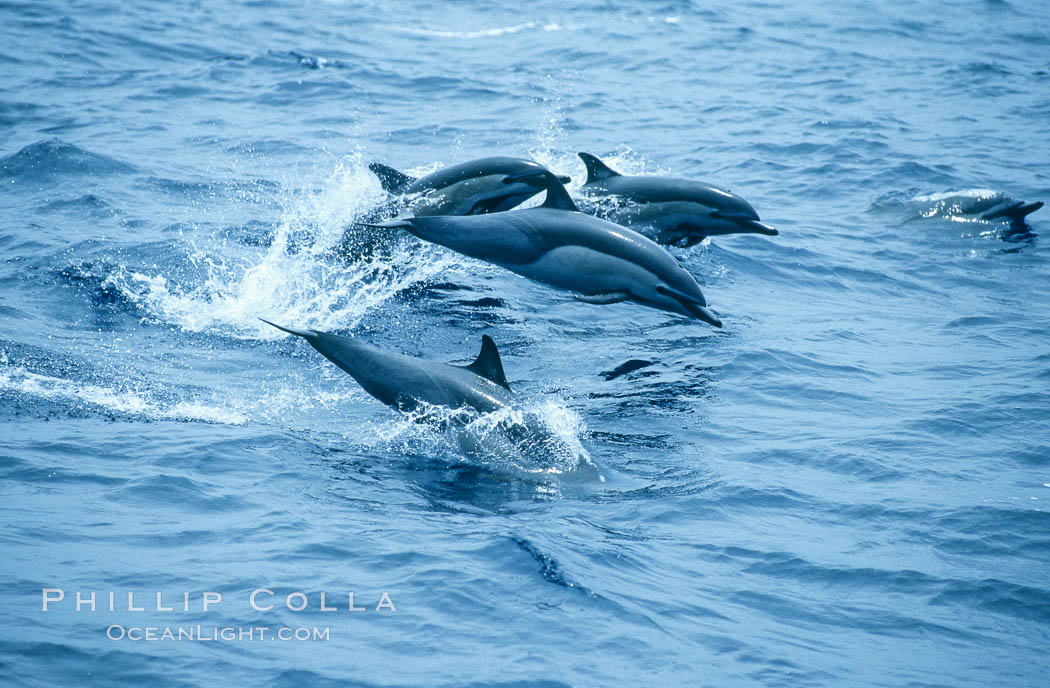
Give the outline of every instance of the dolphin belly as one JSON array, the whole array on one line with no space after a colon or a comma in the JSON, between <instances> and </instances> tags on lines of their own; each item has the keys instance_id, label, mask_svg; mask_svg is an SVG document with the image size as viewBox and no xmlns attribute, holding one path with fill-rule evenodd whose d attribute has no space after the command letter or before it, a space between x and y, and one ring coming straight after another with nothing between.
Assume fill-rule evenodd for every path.
<instances>
[{"instance_id":1,"label":"dolphin belly","mask_svg":"<svg viewBox=\"0 0 1050 688\"><path fill-rule=\"evenodd\" d=\"M709 236L743 233L777 234L775 230L749 218L721 217L718 210L699 203L680 201L642 203L621 203L605 211L606 219L628 226L660 243L674 245L683 244L690 246Z\"/></svg>"},{"instance_id":2,"label":"dolphin belly","mask_svg":"<svg viewBox=\"0 0 1050 688\"><path fill-rule=\"evenodd\" d=\"M695 305L683 302L667 292L667 282L635 262L580 246L562 246L547 252L535 262L521 265L506 265L507 269L530 279L573 292L582 297L606 295L608 300L582 299L592 303L615 303L628 300L659 309L692 317L699 317L709 322L720 322L704 308L698 310Z\"/></svg>"},{"instance_id":3,"label":"dolphin belly","mask_svg":"<svg viewBox=\"0 0 1050 688\"><path fill-rule=\"evenodd\" d=\"M655 279L651 273L633 262L584 247L571 245L558 247L546 252L534 262L525 264L509 264L504 267L527 278L577 293L587 295L615 292L624 292L638 294L648 282L655 285Z\"/></svg>"}]
</instances>

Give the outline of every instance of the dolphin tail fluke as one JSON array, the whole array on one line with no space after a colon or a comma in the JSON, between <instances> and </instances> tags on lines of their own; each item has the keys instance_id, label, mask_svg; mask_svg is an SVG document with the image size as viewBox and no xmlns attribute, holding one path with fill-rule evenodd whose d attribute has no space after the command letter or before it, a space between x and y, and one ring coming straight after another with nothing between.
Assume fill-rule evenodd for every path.
<instances>
[{"instance_id":1,"label":"dolphin tail fluke","mask_svg":"<svg viewBox=\"0 0 1050 688\"><path fill-rule=\"evenodd\" d=\"M258 318L263 322L287 333L302 337L307 339L311 339L317 336L317 332L311 331L299 330L282 326L262 318Z\"/></svg>"},{"instance_id":2,"label":"dolphin tail fluke","mask_svg":"<svg viewBox=\"0 0 1050 688\"><path fill-rule=\"evenodd\" d=\"M371 171L378 177L381 185L384 190L390 193L397 193L416 180L416 178L405 174L389 166L376 162L372 162L368 166Z\"/></svg>"},{"instance_id":3,"label":"dolphin tail fluke","mask_svg":"<svg viewBox=\"0 0 1050 688\"><path fill-rule=\"evenodd\" d=\"M579 152L578 155L583 161L587 170L587 179L585 183L590 183L610 178L611 177L620 176L620 174L609 167L596 156L585 152Z\"/></svg>"}]
</instances>

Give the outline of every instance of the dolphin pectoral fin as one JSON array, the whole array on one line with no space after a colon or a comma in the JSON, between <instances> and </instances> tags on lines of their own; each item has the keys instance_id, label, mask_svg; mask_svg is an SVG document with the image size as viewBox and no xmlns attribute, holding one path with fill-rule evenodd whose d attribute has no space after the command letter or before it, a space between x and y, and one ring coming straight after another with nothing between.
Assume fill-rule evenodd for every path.
<instances>
[{"instance_id":1,"label":"dolphin pectoral fin","mask_svg":"<svg viewBox=\"0 0 1050 688\"><path fill-rule=\"evenodd\" d=\"M481 351L474 362L464 368L501 386L511 391L505 375L498 349L492 339L487 335L483 335Z\"/></svg>"},{"instance_id":2,"label":"dolphin pectoral fin","mask_svg":"<svg viewBox=\"0 0 1050 688\"><path fill-rule=\"evenodd\" d=\"M384 190L390 193L398 193L405 187L412 183L416 178L405 174L391 167L375 162L371 162L368 166L371 171L378 177L381 185Z\"/></svg>"},{"instance_id":3,"label":"dolphin pectoral fin","mask_svg":"<svg viewBox=\"0 0 1050 688\"><path fill-rule=\"evenodd\" d=\"M618 303L628 300L630 296L627 292L614 291L612 292L605 292L591 295L579 294L575 295L575 298L583 302L598 305L606 305Z\"/></svg>"},{"instance_id":4,"label":"dolphin pectoral fin","mask_svg":"<svg viewBox=\"0 0 1050 688\"><path fill-rule=\"evenodd\" d=\"M309 331L299 330L282 326L262 318L258 318L263 322L287 333L302 337L308 339L316 339L317 333L313 331Z\"/></svg>"}]
</instances>

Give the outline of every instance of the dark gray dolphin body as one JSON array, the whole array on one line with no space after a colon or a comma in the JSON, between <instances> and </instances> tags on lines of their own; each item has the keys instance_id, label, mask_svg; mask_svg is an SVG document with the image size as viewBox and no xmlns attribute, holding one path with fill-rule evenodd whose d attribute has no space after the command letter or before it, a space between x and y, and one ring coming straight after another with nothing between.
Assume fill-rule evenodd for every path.
<instances>
[{"instance_id":1,"label":"dark gray dolphin body","mask_svg":"<svg viewBox=\"0 0 1050 688\"><path fill-rule=\"evenodd\" d=\"M460 449L468 454L507 468L545 476L555 473L604 479L581 447L566 440L539 415L520 402L507 383L499 353L491 338L483 335L481 350L474 363L461 367L385 351L355 339L313 330L295 330L264 321L283 331L305 338L311 346L350 375L373 397L400 411L429 411L415 419L435 421L445 430L453 429ZM426 407L444 407L455 412L450 418Z\"/></svg>"},{"instance_id":2,"label":"dark gray dolphin body","mask_svg":"<svg viewBox=\"0 0 1050 688\"><path fill-rule=\"evenodd\" d=\"M731 192L695 180L658 176L625 176L611 169L598 158L588 153L579 152L589 175L582 189L583 193L609 202L599 204L595 212L601 217L633 228L649 235L661 244L692 246L708 236L741 233L778 234L777 230L761 222L758 214L746 200Z\"/></svg>"},{"instance_id":3,"label":"dark gray dolphin body","mask_svg":"<svg viewBox=\"0 0 1050 688\"><path fill-rule=\"evenodd\" d=\"M369 394L386 404L402 411L411 411L421 403L457 409L468 407L480 413L488 413L511 405L513 396L507 383L498 351L491 337L483 336L481 352L472 364L461 367L385 351L355 339L312 330L298 330L285 327L263 320L278 329L304 338L320 353L353 377Z\"/></svg>"},{"instance_id":4,"label":"dark gray dolphin body","mask_svg":"<svg viewBox=\"0 0 1050 688\"><path fill-rule=\"evenodd\" d=\"M1014 228L1022 228L1026 226L1026 220L1027 216L1043 207L1043 201L1030 202L1010 199L996 204L982 213L981 219L990 221L999 220L1007 220Z\"/></svg>"},{"instance_id":5,"label":"dark gray dolphin body","mask_svg":"<svg viewBox=\"0 0 1050 688\"><path fill-rule=\"evenodd\" d=\"M399 219L373 226L405 228L420 239L440 244L468 256L489 262L536 281L574 292L579 299L589 303L604 304L632 301L651 307L703 320L719 328L722 322L711 312L697 282L665 249L631 229L580 213L557 178L546 170L534 174L543 178L547 191L545 203L541 207L474 217L433 216ZM520 183L518 177L509 177L508 184Z\"/></svg>"},{"instance_id":6,"label":"dark gray dolphin body","mask_svg":"<svg viewBox=\"0 0 1050 688\"><path fill-rule=\"evenodd\" d=\"M924 217L940 216L949 218L960 216L971 219L993 222L1008 222L1014 231L1028 230L1027 216L1043 207L1043 201L1027 202L1000 192L980 193L976 195L972 193L949 193L924 197L925 207L920 208L920 214Z\"/></svg>"},{"instance_id":7,"label":"dark gray dolphin body","mask_svg":"<svg viewBox=\"0 0 1050 688\"><path fill-rule=\"evenodd\" d=\"M415 216L434 215L472 215L504 211L515 207L542 191L546 187L535 183L535 177L529 177L513 184L504 184L504 179L509 176L523 175L529 172L546 171L544 167L530 160L499 156L479 159L450 166L420 178L411 177L380 163L370 163L369 167L379 178L382 186L387 192L407 197L406 208Z\"/></svg>"}]
</instances>

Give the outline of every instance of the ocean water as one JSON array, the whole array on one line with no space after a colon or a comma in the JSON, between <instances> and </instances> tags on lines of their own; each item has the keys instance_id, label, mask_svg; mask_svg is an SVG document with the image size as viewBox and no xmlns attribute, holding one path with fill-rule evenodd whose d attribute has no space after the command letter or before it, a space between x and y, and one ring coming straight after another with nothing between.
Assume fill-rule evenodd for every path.
<instances>
[{"instance_id":1,"label":"ocean water","mask_svg":"<svg viewBox=\"0 0 1050 688\"><path fill-rule=\"evenodd\" d=\"M1020 231L960 213L969 200L996 194L1030 201L1050 199L1050 25L1042 2L551 2L486 5L457 2L85 2L3 2L0 19L0 685L50 685L673 686L1044 686L1050 677L1050 277L1047 209ZM493 153L531 157L582 183L581 149L603 156L622 172L678 174L725 186L746 197L781 236L723 236L674 254L697 277L724 330L628 304L596 307L408 236L387 236L365 252L352 221L384 198L366 163L375 160L418 173ZM444 362L469 363L487 333L499 344L511 386L579 461L497 451L468 451L449 433L390 411L307 346L256 319L352 335L389 349ZM205 640L215 629L327 629L327 638ZM134 628L200 629L197 639L133 640ZM44 589L64 591L44 613ZM74 603L96 592L96 611Z\"/></svg>"}]
</instances>

